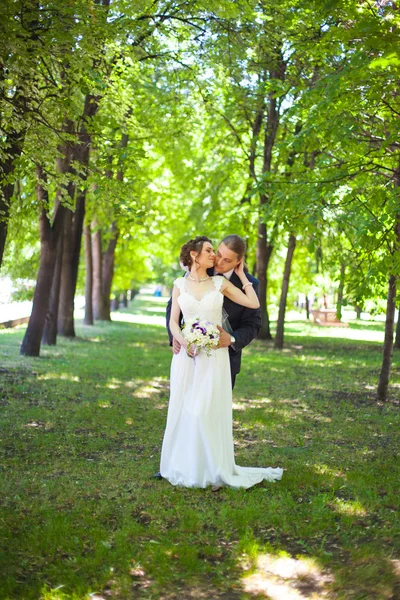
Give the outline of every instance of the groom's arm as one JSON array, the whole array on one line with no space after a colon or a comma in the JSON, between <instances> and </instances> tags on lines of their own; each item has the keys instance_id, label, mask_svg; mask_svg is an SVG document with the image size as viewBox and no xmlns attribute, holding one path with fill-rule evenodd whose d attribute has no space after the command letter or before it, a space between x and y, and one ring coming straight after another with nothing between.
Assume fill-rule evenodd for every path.
<instances>
[{"instance_id":1,"label":"groom's arm","mask_svg":"<svg viewBox=\"0 0 400 600\"><path fill-rule=\"evenodd\" d=\"M169 340L169 345L172 346L173 338L172 334L171 333L169 325L171 313L172 303L172 297L171 297L168 302L166 309L166 326L168 334Z\"/></svg>"},{"instance_id":2,"label":"groom's arm","mask_svg":"<svg viewBox=\"0 0 400 600\"><path fill-rule=\"evenodd\" d=\"M235 339L235 343L231 349L234 353L240 351L259 335L261 327L261 312L260 308L254 309L245 308L240 321L240 325L232 334ZM259 281L257 279L253 285L258 296L259 294Z\"/></svg>"},{"instance_id":3,"label":"groom's arm","mask_svg":"<svg viewBox=\"0 0 400 600\"><path fill-rule=\"evenodd\" d=\"M167 303L166 312L166 328L168 333L169 341L169 345L173 347L173 338L169 325L171 315L172 303L172 296ZM181 324L182 320L182 313L181 311L179 319L179 323Z\"/></svg>"}]
</instances>

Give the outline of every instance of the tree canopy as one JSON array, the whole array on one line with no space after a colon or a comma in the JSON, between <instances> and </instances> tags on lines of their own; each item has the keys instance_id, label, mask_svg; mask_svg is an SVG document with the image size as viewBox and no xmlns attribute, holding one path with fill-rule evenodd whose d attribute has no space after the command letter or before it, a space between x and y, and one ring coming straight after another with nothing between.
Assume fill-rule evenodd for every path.
<instances>
[{"instance_id":1,"label":"tree canopy","mask_svg":"<svg viewBox=\"0 0 400 600\"><path fill-rule=\"evenodd\" d=\"M170 282L179 271L179 247L188 237L206 233L216 241L235 231L248 240L247 264L259 279L263 319L262 337L271 337L268 307L278 303L287 244L294 239L293 278L288 295L331 292L360 310L367 305L382 311L389 283L389 303L393 310L399 262L400 107L398 89L400 69L398 34L400 15L397 5L388 0L304 3L285 0L278 5L270 1L154 1L96 0L81 2L8 0L0 7L0 106L2 115L0 153L0 254L3 272L15 278L35 279L44 238L39 238L38 217L46 218L61 265L58 285L61 289L59 331L73 336L73 296L85 286L81 239L84 226L92 237L94 296L101 291L105 318L110 294L132 288L147 280ZM62 235L57 233L56 216L61 210Z\"/></svg>"}]
</instances>

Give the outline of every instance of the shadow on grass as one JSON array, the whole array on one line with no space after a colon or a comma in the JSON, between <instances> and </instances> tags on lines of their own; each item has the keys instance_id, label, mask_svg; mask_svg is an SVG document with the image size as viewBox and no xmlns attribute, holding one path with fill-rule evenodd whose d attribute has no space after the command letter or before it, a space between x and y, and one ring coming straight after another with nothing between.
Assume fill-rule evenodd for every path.
<instances>
[{"instance_id":1,"label":"shadow on grass","mask_svg":"<svg viewBox=\"0 0 400 600\"><path fill-rule=\"evenodd\" d=\"M80 599L96 592L99 598L222 598L226 599L253 598L390 598L397 586L399 524L393 516L398 509L398 410L391 404L378 407L373 398L380 358L378 343L302 336L291 338L285 352L276 352L260 341L247 348L234 396L234 438L237 464L248 466L281 466L286 470L281 483L264 483L249 490L194 490L174 488L165 481L155 481L149 476L157 470L168 401L168 380L171 355L165 333L159 326L136 323L128 308L127 320L78 328L79 340L59 340L59 346L44 349L39 360L17 356L23 330L0 334L2 417L1 479L2 547L3 598Z\"/></svg>"}]
</instances>

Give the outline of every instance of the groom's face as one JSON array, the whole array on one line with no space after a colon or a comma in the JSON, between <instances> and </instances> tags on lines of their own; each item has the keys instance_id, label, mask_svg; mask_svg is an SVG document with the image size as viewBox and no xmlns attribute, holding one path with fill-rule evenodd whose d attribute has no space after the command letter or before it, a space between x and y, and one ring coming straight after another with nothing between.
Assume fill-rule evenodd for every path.
<instances>
[{"instance_id":1,"label":"groom's face","mask_svg":"<svg viewBox=\"0 0 400 600\"><path fill-rule=\"evenodd\" d=\"M233 269L239 264L240 260L238 254L228 248L225 244L221 243L218 248L216 253L215 262L215 272L223 274L228 272Z\"/></svg>"}]
</instances>

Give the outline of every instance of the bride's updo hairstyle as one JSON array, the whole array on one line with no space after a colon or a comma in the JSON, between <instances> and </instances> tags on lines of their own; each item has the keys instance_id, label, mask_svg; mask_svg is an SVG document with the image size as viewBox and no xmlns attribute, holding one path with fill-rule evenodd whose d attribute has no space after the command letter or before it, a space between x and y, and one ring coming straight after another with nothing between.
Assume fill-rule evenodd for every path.
<instances>
[{"instance_id":1,"label":"bride's updo hairstyle","mask_svg":"<svg viewBox=\"0 0 400 600\"><path fill-rule=\"evenodd\" d=\"M208 237L204 236L197 236L197 237L189 241L181 247L180 256L180 262L183 266L188 268L190 270L193 264L193 259L189 253L195 251L197 256L201 253L204 243L208 242L212 244L212 241Z\"/></svg>"}]
</instances>

